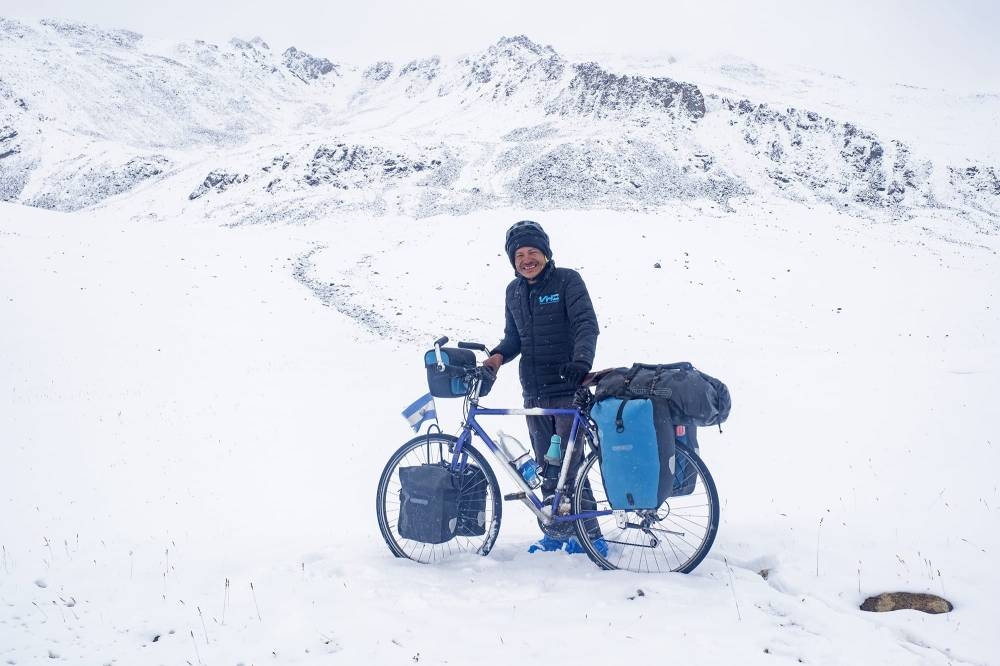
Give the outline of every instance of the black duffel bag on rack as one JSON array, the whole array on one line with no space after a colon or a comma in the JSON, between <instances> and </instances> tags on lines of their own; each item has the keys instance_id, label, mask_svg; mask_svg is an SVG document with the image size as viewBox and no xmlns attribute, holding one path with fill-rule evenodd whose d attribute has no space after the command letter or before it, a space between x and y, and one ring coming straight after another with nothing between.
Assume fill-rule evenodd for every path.
<instances>
[{"instance_id":1,"label":"black duffel bag on rack","mask_svg":"<svg viewBox=\"0 0 1000 666\"><path fill-rule=\"evenodd\" d=\"M720 425L728 418L731 407L731 397L728 389L724 383L696 369L688 362L667 364L651 364L635 363L629 368L617 368L604 374L597 384L595 400L599 401L607 397L628 398L645 398L665 401L670 413L671 421L678 425L711 426Z\"/></svg>"}]
</instances>

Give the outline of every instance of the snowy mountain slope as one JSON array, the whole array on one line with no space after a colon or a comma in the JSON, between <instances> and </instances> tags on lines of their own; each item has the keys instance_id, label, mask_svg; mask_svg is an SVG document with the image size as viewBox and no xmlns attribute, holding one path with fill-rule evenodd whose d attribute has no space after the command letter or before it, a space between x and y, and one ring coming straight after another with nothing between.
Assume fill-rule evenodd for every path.
<instances>
[{"instance_id":1,"label":"snowy mountain slope","mask_svg":"<svg viewBox=\"0 0 1000 666\"><path fill-rule=\"evenodd\" d=\"M663 75L663 68L645 64L636 72L594 62L576 62L523 36L502 38L481 52L451 61L433 58L355 66L314 57L291 48L280 54L259 39L220 46L205 43L151 44L135 33L48 21L32 27L10 20L0 23L0 169L1 198L64 211L91 206L142 184L184 179L184 184L166 186L157 207L182 205L175 192L193 193L207 180L227 183L233 194L203 203L208 212L240 222L259 222L261 210L276 210L294 220L310 220L335 210L426 216L514 205L547 210L567 206L640 210L703 197L724 205L734 198L776 195L803 202L829 204L864 216L881 209L899 217L929 208L947 208L986 230L995 230L1000 212L999 152L983 148L994 143L996 132L952 127L953 149L946 152L911 119L904 103L881 118L846 103L852 87L788 85L783 78L745 64L705 72L709 94L697 79ZM998 101L985 95L961 103L991 119ZM956 102L945 93L925 93L923 107L938 110ZM288 163L280 177L267 168L277 159ZM853 120L856 112L876 127Z\"/></svg>"},{"instance_id":2,"label":"snowy mountain slope","mask_svg":"<svg viewBox=\"0 0 1000 666\"><path fill-rule=\"evenodd\" d=\"M685 663L800 663L990 664L1000 651L996 634L997 452L990 404L998 390L997 240L954 221L928 215L911 224L878 224L780 199L728 211L705 203L671 205L651 216L600 211L503 210L426 220L340 215L316 224L226 228L178 211L149 212L137 191L120 209L60 213L0 203L0 372L8 381L0 412L5 461L0 470L0 659L8 663L330 663L511 663L557 647L562 659L619 663L683 651ZM642 576L600 571L583 557L524 552L537 533L532 516L506 504L498 544L490 556L427 567L392 558L377 530L371 499L383 461L410 433L397 411L425 389L421 353L438 333L494 343L502 327L502 291L512 272L500 244L510 219L539 218L550 232L557 262L581 270L602 320L597 365L689 359L730 384L736 406L723 431L702 430L702 451L722 493L722 526L711 556L691 575ZM948 615L861 613L856 607L869 594L895 589L943 594L956 605ZM488 403L518 404L514 369L505 367ZM443 428L453 431L461 416L456 401L439 401ZM524 438L516 417L493 426Z\"/></svg>"}]
</instances>

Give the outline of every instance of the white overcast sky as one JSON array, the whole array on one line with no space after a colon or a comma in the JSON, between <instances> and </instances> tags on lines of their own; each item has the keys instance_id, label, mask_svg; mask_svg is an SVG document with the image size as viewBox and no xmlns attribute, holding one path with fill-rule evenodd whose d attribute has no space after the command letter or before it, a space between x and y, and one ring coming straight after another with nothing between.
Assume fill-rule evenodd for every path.
<instances>
[{"instance_id":1,"label":"white overcast sky","mask_svg":"<svg viewBox=\"0 0 1000 666\"><path fill-rule=\"evenodd\" d=\"M445 56L482 50L502 35L524 34L569 56L588 52L718 54L738 55L767 66L794 62L857 79L1000 92L1000 0L825 0L703 0L630 2L623 0L503 0L488 2L449 0L407 1L399 0L282 0L237 3L226 0L171 0L151 2L132 0L0 0L0 16L32 20L44 17L63 18L134 30L150 37L224 42L234 36L248 38L259 35L276 50L292 45L335 61L365 64L378 59L400 60L435 55Z\"/></svg>"}]
</instances>

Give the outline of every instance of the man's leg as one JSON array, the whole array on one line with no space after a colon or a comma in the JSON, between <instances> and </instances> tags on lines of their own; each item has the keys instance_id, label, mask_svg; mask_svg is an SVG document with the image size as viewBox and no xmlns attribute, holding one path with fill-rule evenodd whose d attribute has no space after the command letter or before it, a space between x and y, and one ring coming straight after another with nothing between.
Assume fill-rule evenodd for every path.
<instances>
[{"instance_id":1,"label":"man's leg","mask_svg":"<svg viewBox=\"0 0 1000 666\"><path fill-rule=\"evenodd\" d=\"M529 433L536 461L544 465L544 457L550 447L552 435L558 434L562 441L562 450L565 455L574 419L572 415L561 415L557 416L526 416ZM557 396L525 400L525 408L532 408L536 407L554 409L567 409L573 407L573 396ZM583 459L583 437L579 436L577 445L574 450L569 471L568 480L572 483ZM543 484L543 495L551 494L556 489L550 480Z\"/></svg>"}]
</instances>

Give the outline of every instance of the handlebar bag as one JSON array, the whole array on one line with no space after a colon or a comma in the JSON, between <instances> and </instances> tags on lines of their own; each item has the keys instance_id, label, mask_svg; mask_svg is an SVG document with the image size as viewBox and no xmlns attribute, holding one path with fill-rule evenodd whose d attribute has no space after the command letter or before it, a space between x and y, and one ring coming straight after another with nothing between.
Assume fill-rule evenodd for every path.
<instances>
[{"instance_id":1,"label":"handlebar bag","mask_svg":"<svg viewBox=\"0 0 1000 666\"><path fill-rule=\"evenodd\" d=\"M433 397L446 398L464 397L468 393L470 386L470 378L469 373L477 367L475 354L472 350L452 347L442 347L441 352L441 360L444 365L443 370L438 367L437 357L433 349L426 352L424 358L429 390ZM480 396L487 396L495 380L495 376L487 372L482 374L480 389Z\"/></svg>"}]
</instances>

